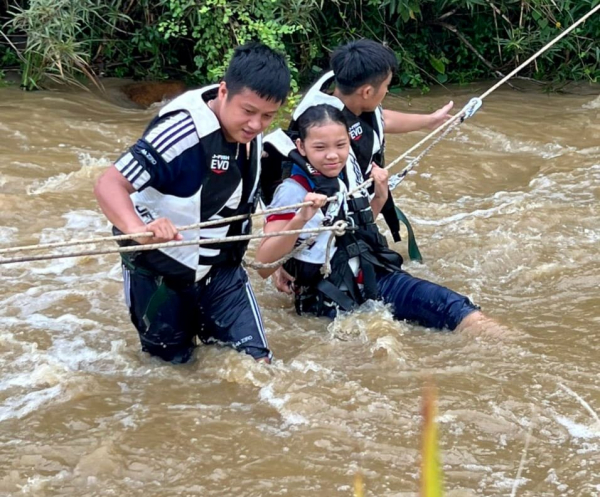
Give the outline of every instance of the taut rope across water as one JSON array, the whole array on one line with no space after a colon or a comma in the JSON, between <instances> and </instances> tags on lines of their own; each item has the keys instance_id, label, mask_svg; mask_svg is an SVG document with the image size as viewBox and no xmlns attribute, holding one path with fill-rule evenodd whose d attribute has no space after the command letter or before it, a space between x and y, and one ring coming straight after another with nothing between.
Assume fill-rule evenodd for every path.
<instances>
[{"instance_id":1,"label":"taut rope across water","mask_svg":"<svg viewBox=\"0 0 600 497\"><path fill-rule=\"evenodd\" d=\"M162 248L215 244L224 242L224 238L208 239L204 239L198 238L193 240L173 241L170 242L120 247L109 249L93 250L60 254L51 254L35 256L0 259L0 265L14 263L38 261L76 257L144 251ZM348 228L347 222L339 220L331 226L324 226L312 228L295 230L291 230L269 233L264 233L253 235L245 235L226 237L226 241L243 241L281 236L296 235L307 233L314 234L324 232L331 232L338 236L343 235Z\"/></svg>"},{"instance_id":2,"label":"taut rope across water","mask_svg":"<svg viewBox=\"0 0 600 497\"><path fill-rule=\"evenodd\" d=\"M443 130L441 135L415 158L399 173L390 178L390 187L395 188L405 177L435 145L467 118L472 116L479 107L484 99L498 88L594 14L600 10L600 3L559 35L499 81L481 95L471 100L461 111L453 116L391 162L384 168L389 170ZM111 249L86 251L66 254L53 254L38 256L0 259L0 265L4 264L83 256L96 255L163 248L186 245L201 245L219 243L225 241L236 241L291 234L296 234L309 232L314 233L322 231L341 231L338 226L316 228L312 230L298 230L261 235L248 235L215 239L202 239L154 244L140 245ZM5 254L63 247L129 240L154 236L153 232L145 232L132 234L32 245L4 248L0 250L0 254ZM178 231L197 229L224 224L253 217L260 216L286 210L298 209L302 207L312 205L312 202L304 202L272 209L262 210L254 213L241 215L179 227ZM344 195L348 196L369 186L373 180L368 179L353 190ZM337 196L328 197L327 202L339 201Z\"/></svg>"}]
</instances>

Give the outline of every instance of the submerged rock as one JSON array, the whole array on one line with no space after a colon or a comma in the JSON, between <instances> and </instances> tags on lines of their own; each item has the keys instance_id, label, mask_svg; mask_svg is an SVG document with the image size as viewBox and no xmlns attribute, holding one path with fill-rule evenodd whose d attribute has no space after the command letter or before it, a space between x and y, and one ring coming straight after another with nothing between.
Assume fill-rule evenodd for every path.
<instances>
[{"instance_id":1,"label":"submerged rock","mask_svg":"<svg viewBox=\"0 0 600 497\"><path fill-rule=\"evenodd\" d=\"M128 84L122 87L123 93L132 101L140 106L147 107L155 103L173 99L188 90L186 86L182 81L164 81L162 82L136 82Z\"/></svg>"}]
</instances>

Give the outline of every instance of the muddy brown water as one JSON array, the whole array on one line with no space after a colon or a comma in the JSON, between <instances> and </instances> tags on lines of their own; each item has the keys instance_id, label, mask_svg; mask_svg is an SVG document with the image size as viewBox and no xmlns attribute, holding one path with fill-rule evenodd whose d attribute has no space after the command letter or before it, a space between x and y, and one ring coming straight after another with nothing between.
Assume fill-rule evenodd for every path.
<instances>
[{"instance_id":1,"label":"muddy brown water","mask_svg":"<svg viewBox=\"0 0 600 497\"><path fill-rule=\"evenodd\" d=\"M421 392L424 375L432 375L439 390L439 428L446 491L451 496L510 495L529 433L529 445L516 496L600 496L600 334L600 265L597 246L600 240L600 98L596 87L575 95L547 95L533 89L520 93L504 87L486 99L483 109L437 146L394 193L413 223L426 263L406 265L409 272L464 292L515 336L509 339L441 333L392 320L388 310L378 304L332 322L295 316L287 298L250 272L276 359L270 367L223 348L199 347L193 364L174 368L142 354L123 302L118 258L114 255L0 266L0 495L73 496L139 495L264 496L352 496L354 473L363 472L368 496L406 496L418 494ZM0 88L0 240L3 247L110 234L91 192L95 178L139 136L157 109L142 110L129 107L114 87L107 97L76 91L24 93L15 88ZM389 97L385 105L399 110L430 111L452 98L460 107L492 84L482 84L407 98ZM388 137L388 160L395 158L425 134Z\"/></svg>"}]
</instances>

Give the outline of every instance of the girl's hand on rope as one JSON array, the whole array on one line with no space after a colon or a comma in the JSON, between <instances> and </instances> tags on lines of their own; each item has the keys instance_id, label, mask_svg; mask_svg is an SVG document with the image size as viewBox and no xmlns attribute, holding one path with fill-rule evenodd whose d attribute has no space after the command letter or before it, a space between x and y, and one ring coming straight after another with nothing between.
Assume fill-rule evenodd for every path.
<instances>
[{"instance_id":1,"label":"girl's hand on rope","mask_svg":"<svg viewBox=\"0 0 600 497\"><path fill-rule=\"evenodd\" d=\"M430 122L426 128L433 130L437 128L452 117L449 113L452 108L454 104L452 100L448 104L429 115Z\"/></svg>"},{"instance_id":2,"label":"girl's hand on rope","mask_svg":"<svg viewBox=\"0 0 600 497\"><path fill-rule=\"evenodd\" d=\"M312 202L312 205L302 207L296 214L302 221L307 222L318 212L320 208L324 206L327 202L327 196L310 192L305 197L303 201L306 202Z\"/></svg>"},{"instance_id":3,"label":"girl's hand on rope","mask_svg":"<svg viewBox=\"0 0 600 497\"><path fill-rule=\"evenodd\" d=\"M183 236L179 233L177 229L169 219L165 218L160 218L146 225L144 229L138 231L149 231L153 233L154 237L147 237L136 239L140 244L149 244L183 240Z\"/></svg>"},{"instance_id":4,"label":"girl's hand on rope","mask_svg":"<svg viewBox=\"0 0 600 497\"><path fill-rule=\"evenodd\" d=\"M372 166L372 171L370 176L373 180L374 184L374 198L378 199L387 200L389 190L388 187L388 180L389 174L388 170L382 168L373 163Z\"/></svg>"}]
</instances>

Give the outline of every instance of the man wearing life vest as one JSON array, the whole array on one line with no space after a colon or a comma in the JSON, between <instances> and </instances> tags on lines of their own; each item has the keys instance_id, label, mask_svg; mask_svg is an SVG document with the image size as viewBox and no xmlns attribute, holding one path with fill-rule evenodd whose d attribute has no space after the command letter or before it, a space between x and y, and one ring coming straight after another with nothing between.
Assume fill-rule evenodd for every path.
<instances>
[{"instance_id":1,"label":"man wearing life vest","mask_svg":"<svg viewBox=\"0 0 600 497\"><path fill-rule=\"evenodd\" d=\"M364 178L368 178L373 167L384 167L385 133L403 133L426 128L434 129L448 119L453 102L430 114L411 114L382 109L381 105L398 64L395 55L392 50L372 40L363 39L351 42L336 49L331 56L331 70L322 76L308 91L294 112L288 132L293 141L297 136L297 118L313 105L328 104L343 111L347 121L353 154L349 156L348 168L358 168ZM263 160L262 187L266 203L270 203L274 191L282 177L281 159L268 147L264 147L269 156ZM381 211L390 229L394 240L398 242L400 227L398 215L391 193ZM288 293L286 273L278 272L276 282L278 288ZM284 178L289 173L284 170ZM417 258L421 259L417 249Z\"/></svg>"},{"instance_id":2,"label":"man wearing life vest","mask_svg":"<svg viewBox=\"0 0 600 497\"><path fill-rule=\"evenodd\" d=\"M168 104L150 124L142 138L99 178L94 190L101 208L119 233L153 232L154 237L137 239L134 243L147 244L178 240L217 239L250 233L250 219L179 233L176 227L251 213L255 210L260 173L261 134L269 125L287 96L290 86L290 73L283 56L262 44L252 43L237 48L221 83L185 93ZM222 242L209 245L190 245L127 253L123 258L125 296L132 321L138 332L143 350L173 363L183 363L190 360L197 336L203 342L221 342L259 359L270 361L271 356L257 304L245 270L240 266L248 242Z\"/></svg>"}]
</instances>

